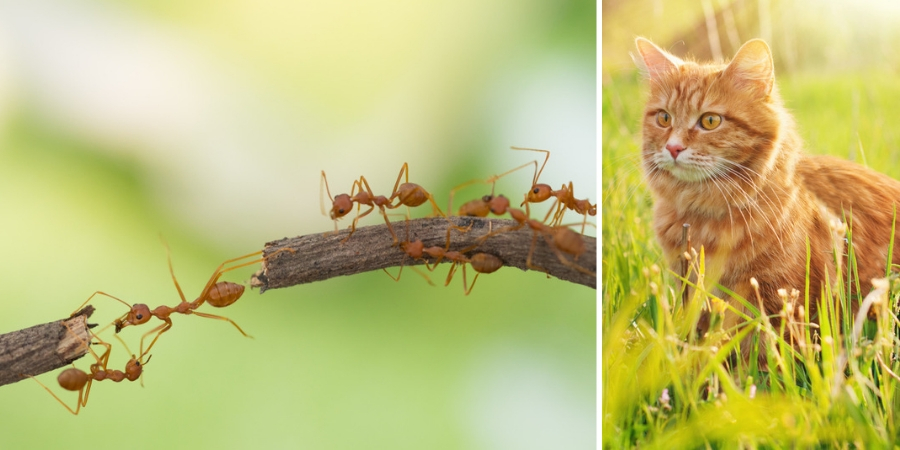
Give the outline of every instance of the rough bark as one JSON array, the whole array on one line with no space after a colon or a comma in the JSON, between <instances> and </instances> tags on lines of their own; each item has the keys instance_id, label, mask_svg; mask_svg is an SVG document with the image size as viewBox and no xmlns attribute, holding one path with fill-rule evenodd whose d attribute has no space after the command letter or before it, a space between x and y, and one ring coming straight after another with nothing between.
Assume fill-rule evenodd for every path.
<instances>
[{"instance_id":1,"label":"rough bark","mask_svg":"<svg viewBox=\"0 0 900 450\"><path fill-rule=\"evenodd\" d=\"M62 367L85 355L91 338L88 328L87 319L94 311L93 306L88 306L69 318L55 321L0 335L0 386L12 383Z\"/></svg>"},{"instance_id":2,"label":"rough bark","mask_svg":"<svg viewBox=\"0 0 900 450\"><path fill-rule=\"evenodd\" d=\"M409 257L398 245L394 245L386 225L359 227L346 242L342 242L350 231L345 229L337 233L319 233L268 242L264 249L263 268L251 279L251 285L264 292L269 289L281 288L390 267L416 265L433 262L431 258L418 260ZM596 289L596 237L584 236L585 251L577 259L558 250L551 236L526 227L496 234L479 243L480 239L488 233L517 225L515 221L472 217L453 217L420 219L394 223L394 230L401 241L422 240L425 246L445 247L449 224L470 229L466 232L451 230L450 250L458 251L476 245L467 255L482 252L493 254L501 259L505 267L514 267L524 270L543 270L550 276ZM528 262L529 253L531 257L530 268Z\"/></svg>"}]
</instances>

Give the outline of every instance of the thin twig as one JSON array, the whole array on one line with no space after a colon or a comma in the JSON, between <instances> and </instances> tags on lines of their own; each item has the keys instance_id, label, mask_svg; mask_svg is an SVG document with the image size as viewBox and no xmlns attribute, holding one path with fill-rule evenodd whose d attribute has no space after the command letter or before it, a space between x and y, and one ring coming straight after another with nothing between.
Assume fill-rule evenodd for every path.
<instances>
[{"instance_id":1,"label":"thin twig","mask_svg":"<svg viewBox=\"0 0 900 450\"><path fill-rule=\"evenodd\" d=\"M337 233L320 233L268 242L265 247L263 269L251 279L251 286L260 287L260 291L285 287L391 267L423 264L424 260L413 260L394 244L386 224L358 228L348 240L342 243L349 231L345 229ZM596 289L596 237L583 236L585 251L576 259L558 252L551 237L524 227L517 230L500 233L489 238L467 255L479 252L492 254L500 258L505 267L516 267L522 270L534 270L538 267L545 269L546 273L560 279ZM401 241L421 239L426 247L437 246L443 248L447 240L448 219L438 217L398 222L392 227ZM517 225L515 221L472 217L450 217L449 221L458 227L470 227L467 232L452 230L450 250L458 251L478 243L479 239L490 232ZM531 268L527 267L527 257L532 250ZM278 251L287 248L293 251Z\"/></svg>"},{"instance_id":2,"label":"thin twig","mask_svg":"<svg viewBox=\"0 0 900 450\"><path fill-rule=\"evenodd\" d=\"M87 346L91 339L86 322L95 309L89 305L72 317L0 335L0 386L20 381L31 375L38 375L65 366L82 357L89 351Z\"/></svg>"},{"instance_id":3,"label":"thin twig","mask_svg":"<svg viewBox=\"0 0 900 450\"><path fill-rule=\"evenodd\" d=\"M264 250L263 268L251 279L251 285L265 290L285 287L396 266L424 264L425 260L413 260L394 244L386 225L359 227L348 241L341 243L349 231L287 238L267 243ZM450 250L459 251L477 244L467 255L481 252L493 254L501 259L505 267L516 267L522 270L542 270L550 276L596 289L596 237L583 236L585 251L576 258L563 254L556 247L551 236L536 232L527 227L495 234L481 243L479 239L491 232L517 226L516 222L508 220L461 217L450 217L450 221L458 227L469 228L466 232L452 230ZM0 335L0 386L20 381L30 375L38 375L67 365L86 354L91 337L87 320L95 309L90 305L72 317ZM427 218L395 224L394 229L401 240L421 239L426 247L445 247L449 225L446 218ZM526 262L531 253L531 268ZM286 247L293 251L278 251Z\"/></svg>"}]
</instances>

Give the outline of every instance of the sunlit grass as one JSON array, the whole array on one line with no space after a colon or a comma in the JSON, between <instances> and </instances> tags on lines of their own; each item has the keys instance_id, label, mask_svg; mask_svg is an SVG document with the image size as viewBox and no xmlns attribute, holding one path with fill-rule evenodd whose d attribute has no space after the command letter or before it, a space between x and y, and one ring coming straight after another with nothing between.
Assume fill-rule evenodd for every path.
<instances>
[{"instance_id":1,"label":"sunlit grass","mask_svg":"<svg viewBox=\"0 0 900 450\"><path fill-rule=\"evenodd\" d=\"M846 285L857 282L852 274L822 296L836 301L821 303L815 321L807 317L809 292L784 292L785 296L796 295L804 311L776 311L803 341L797 344L785 341L783 329L774 329L756 307L757 299L744 299L748 316L737 326L726 330L721 317L730 306L699 287L684 306L677 275L668 271L653 234L651 202L639 168L639 118L646 95L636 74L623 74L606 79L603 88L603 203L602 358L603 386L602 423L605 448L794 448L820 445L842 448L892 448L900 428L894 412L900 404L900 364L895 360L900 348L896 315L900 294L892 276L864 300L860 315L850 314ZM810 153L827 153L853 159L895 177L898 139L890 124L898 124L900 89L889 77L877 75L808 76L781 80L782 95L798 122ZM766 370L757 366L755 358L741 359L737 347L743 338L768 347ZM693 332L702 308L712 313L710 332L702 337ZM690 267L703 279L703 249L696 248ZM852 267L855 255L833 255ZM866 319L865 311L870 308L877 312L877 320Z\"/></svg>"}]
</instances>

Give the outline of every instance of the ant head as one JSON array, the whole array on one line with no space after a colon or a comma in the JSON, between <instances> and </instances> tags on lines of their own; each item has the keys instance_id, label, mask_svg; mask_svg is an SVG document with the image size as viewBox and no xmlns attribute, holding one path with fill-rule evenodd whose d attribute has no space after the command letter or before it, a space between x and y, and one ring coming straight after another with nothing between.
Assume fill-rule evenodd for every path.
<instances>
[{"instance_id":1,"label":"ant head","mask_svg":"<svg viewBox=\"0 0 900 450\"><path fill-rule=\"evenodd\" d=\"M409 255L414 258L421 258L423 253L424 247L424 243L418 239L413 242L403 242L400 244L403 251Z\"/></svg>"},{"instance_id":2,"label":"ant head","mask_svg":"<svg viewBox=\"0 0 900 450\"><path fill-rule=\"evenodd\" d=\"M341 194L334 197L333 206L330 212L331 219L336 220L346 215L351 212L353 202L348 194Z\"/></svg>"},{"instance_id":3,"label":"ant head","mask_svg":"<svg viewBox=\"0 0 900 450\"><path fill-rule=\"evenodd\" d=\"M490 203L494 197L493 195L486 195L482 197L482 201L486 203Z\"/></svg>"},{"instance_id":4,"label":"ant head","mask_svg":"<svg viewBox=\"0 0 900 450\"><path fill-rule=\"evenodd\" d=\"M90 378L87 373L77 368L72 367L65 370L58 375L58 382L62 388L71 391L79 391L83 388Z\"/></svg>"},{"instance_id":5,"label":"ant head","mask_svg":"<svg viewBox=\"0 0 900 450\"><path fill-rule=\"evenodd\" d=\"M129 325L139 325L147 322L152 315L147 304L134 304L131 310L126 314L124 318L117 319L115 322L116 333L120 332L125 327Z\"/></svg>"},{"instance_id":6,"label":"ant head","mask_svg":"<svg viewBox=\"0 0 900 450\"><path fill-rule=\"evenodd\" d=\"M126 365L125 370L125 375L128 380L134 381L141 377L143 366L137 358L133 355ZM149 362L149 357L148 356L148 360L144 363Z\"/></svg>"},{"instance_id":7,"label":"ant head","mask_svg":"<svg viewBox=\"0 0 900 450\"><path fill-rule=\"evenodd\" d=\"M499 195L491 199L490 204L491 212L496 215L501 215L507 212L508 208L510 204L509 199L502 195Z\"/></svg>"},{"instance_id":8,"label":"ant head","mask_svg":"<svg viewBox=\"0 0 900 450\"><path fill-rule=\"evenodd\" d=\"M523 203L529 202L533 203L542 202L548 199L551 195L552 190L550 186L546 184L535 184L526 196L526 200Z\"/></svg>"}]
</instances>

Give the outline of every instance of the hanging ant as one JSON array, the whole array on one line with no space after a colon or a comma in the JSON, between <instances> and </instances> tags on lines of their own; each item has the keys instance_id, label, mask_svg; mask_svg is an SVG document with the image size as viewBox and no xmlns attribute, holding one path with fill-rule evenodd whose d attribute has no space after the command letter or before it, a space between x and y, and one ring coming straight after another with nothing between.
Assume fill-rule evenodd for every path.
<instances>
[{"instance_id":1,"label":"hanging ant","mask_svg":"<svg viewBox=\"0 0 900 450\"><path fill-rule=\"evenodd\" d=\"M141 377L144 364L150 361L150 357L142 363L143 353L139 359L134 354L126 364L124 371L107 369L108 362L111 351L111 345L103 341L91 331L94 338L98 340L97 344L106 347L102 356L98 356L90 346L83 342L97 362L91 365L88 373L74 367L68 368L59 374L57 380L61 387L66 390L79 392L76 409L73 409L65 403L45 385L39 380L33 376L28 376L33 379L50 394L73 415L78 415L80 408L87 405L91 387L93 381L102 381L107 379L117 383L124 380L135 381Z\"/></svg>"},{"instance_id":2,"label":"hanging ant","mask_svg":"<svg viewBox=\"0 0 900 450\"><path fill-rule=\"evenodd\" d=\"M546 224L552 213L554 218L549 222L550 226L557 226L561 224L566 209L572 210L579 214L584 216L581 233L583 234L588 215L596 216L597 211L596 204L591 204L588 199L579 200L574 197L573 183L569 181L568 188L565 184L558 190L553 190L548 184L538 183L540 175L549 159L550 151L546 150L512 146L512 150L522 150L546 153L545 159L539 170L535 172L532 187L526 195L524 200L520 206L530 203L537 203L542 202L552 197L556 198L543 222Z\"/></svg>"},{"instance_id":3,"label":"hanging ant","mask_svg":"<svg viewBox=\"0 0 900 450\"><path fill-rule=\"evenodd\" d=\"M482 273L490 274L498 270L502 267L502 260L498 257L494 255L486 253L475 253L469 259L459 252L446 252L444 257L453 262L445 282L445 287L449 284L458 266L462 264L463 270L463 283L465 295L469 295L473 288L478 276ZM466 264L468 263L477 272L471 284L467 288L466 273Z\"/></svg>"},{"instance_id":4,"label":"hanging ant","mask_svg":"<svg viewBox=\"0 0 900 450\"><path fill-rule=\"evenodd\" d=\"M485 253L476 253L470 258L458 251L449 251L451 230L454 228L448 228L446 244L443 248L438 246L426 247L420 239L401 243L401 248L408 256L425 261L425 266L432 272L442 260L452 261L452 265L445 281L445 286L449 285L457 268L462 264L463 270L463 280L465 296L471 292L478 277L482 273L492 273L502 268L502 262L497 256ZM468 262L477 273L471 285L467 284L465 266ZM424 259L425 255L429 256L435 260L431 265ZM399 280L399 274L395 280ZM470 226L464 230L469 230Z\"/></svg>"},{"instance_id":5,"label":"hanging ant","mask_svg":"<svg viewBox=\"0 0 900 450\"><path fill-rule=\"evenodd\" d=\"M530 228L534 233L531 247L526 262L526 267L547 272L547 270L531 263L536 244L538 234L543 235L545 241L558 258L562 264L586 274L594 276L593 272L583 268L565 258L564 254L572 255L575 260L586 250L582 236L563 225L550 226L540 221L530 218L530 209L529 204L525 203L526 211L509 207L510 203L506 196L500 195L489 200L491 213L499 216L508 212L517 223L512 226L493 231L479 238L477 243L463 250L463 253L473 249L485 241L490 237L504 232L513 231L526 227Z\"/></svg>"}]
</instances>

